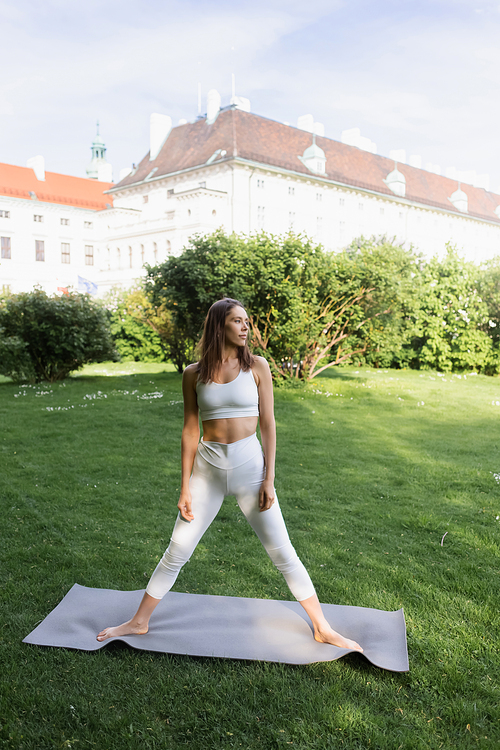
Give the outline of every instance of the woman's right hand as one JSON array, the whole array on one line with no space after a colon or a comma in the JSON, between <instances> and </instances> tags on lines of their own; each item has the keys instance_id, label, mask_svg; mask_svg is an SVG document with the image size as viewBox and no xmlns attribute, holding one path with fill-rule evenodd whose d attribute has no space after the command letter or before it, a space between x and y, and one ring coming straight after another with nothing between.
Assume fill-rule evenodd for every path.
<instances>
[{"instance_id":1,"label":"woman's right hand","mask_svg":"<svg viewBox=\"0 0 500 750\"><path fill-rule=\"evenodd\" d=\"M182 491L178 503L178 507L181 515L186 521L190 522L194 520L194 516L192 512L192 500L190 490L185 490L187 491Z\"/></svg>"}]
</instances>

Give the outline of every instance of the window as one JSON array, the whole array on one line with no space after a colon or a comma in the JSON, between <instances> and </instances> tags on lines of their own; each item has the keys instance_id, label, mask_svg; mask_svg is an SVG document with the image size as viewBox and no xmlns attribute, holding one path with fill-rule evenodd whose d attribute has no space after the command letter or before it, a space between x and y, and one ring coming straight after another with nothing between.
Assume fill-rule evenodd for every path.
<instances>
[{"instance_id":1,"label":"window","mask_svg":"<svg viewBox=\"0 0 500 750\"><path fill-rule=\"evenodd\" d=\"M38 240L35 241L36 261L44 262L45 260L45 256L44 241Z\"/></svg>"},{"instance_id":2,"label":"window","mask_svg":"<svg viewBox=\"0 0 500 750\"><path fill-rule=\"evenodd\" d=\"M187 212L187 216L190 217L191 215L191 209L188 209Z\"/></svg>"},{"instance_id":3,"label":"window","mask_svg":"<svg viewBox=\"0 0 500 750\"><path fill-rule=\"evenodd\" d=\"M404 215L403 212L399 212L399 218L402 219L403 219ZM450 227L451 229L451 224Z\"/></svg>"},{"instance_id":4,"label":"window","mask_svg":"<svg viewBox=\"0 0 500 750\"><path fill-rule=\"evenodd\" d=\"M89 245L85 245L85 265L94 265L94 250L93 246ZM109 249L108 251L108 267L109 265Z\"/></svg>"},{"instance_id":5,"label":"window","mask_svg":"<svg viewBox=\"0 0 500 750\"><path fill-rule=\"evenodd\" d=\"M319 202L323 201L322 200L322 193L316 193L316 200Z\"/></svg>"},{"instance_id":6,"label":"window","mask_svg":"<svg viewBox=\"0 0 500 750\"><path fill-rule=\"evenodd\" d=\"M199 187L204 188L206 188L206 181L203 181L199 182Z\"/></svg>"},{"instance_id":7,"label":"window","mask_svg":"<svg viewBox=\"0 0 500 750\"><path fill-rule=\"evenodd\" d=\"M69 224L70 223L68 218L61 218L60 221L61 225L68 226Z\"/></svg>"},{"instance_id":8,"label":"window","mask_svg":"<svg viewBox=\"0 0 500 750\"><path fill-rule=\"evenodd\" d=\"M382 206L380 209L380 215L384 215L384 209Z\"/></svg>"},{"instance_id":9,"label":"window","mask_svg":"<svg viewBox=\"0 0 500 750\"><path fill-rule=\"evenodd\" d=\"M167 255L171 253L171 242L170 240L166 240L166 249Z\"/></svg>"},{"instance_id":10,"label":"window","mask_svg":"<svg viewBox=\"0 0 500 750\"><path fill-rule=\"evenodd\" d=\"M167 192L167 198L173 197L174 195L174 189L168 189Z\"/></svg>"},{"instance_id":11,"label":"window","mask_svg":"<svg viewBox=\"0 0 500 750\"><path fill-rule=\"evenodd\" d=\"M43 215L36 215L35 213L34 217L34 221L36 222L43 223Z\"/></svg>"},{"instance_id":12,"label":"window","mask_svg":"<svg viewBox=\"0 0 500 750\"><path fill-rule=\"evenodd\" d=\"M358 209L361 211L365 210L364 209L364 204L360 202L359 204L358 202Z\"/></svg>"},{"instance_id":13,"label":"window","mask_svg":"<svg viewBox=\"0 0 500 750\"><path fill-rule=\"evenodd\" d=\"M149 195L143 195L143 203L148 203L149 199Z\"/></svg>"},{"instance_id":14,"label":"window","mask_svg":"<svg viewBox=\"0 0 500 750\"><path fill-rule=\"evenodd\" d=\"M295 195L295 187L291 186L289 186L288 189L288 194L292 196Z\"/></svg>"},{"instance_id":15,"label":"window","mask_svg":"<svg viewBox=\"0 0 500 750\"><path fill-rule=\"evenodd\" d=\"M0 217L3 218L10 218L10 211L4 210L0 210Z\"/></svg>"},{"instance_id":16,"label":"window","mask_svg":"<svg viewBox=\"0 0 500 750\"><path fill-rule=\"evenodd\" d=\"M212 216L215 217L217 213L215 209L213 209L212 212Z\"/></svg>"},{"instance_id":17,"label":"window","mask_svg":"<svg viewBox=\"0 0 500 750\"><path fill-rule=\"evenodd\" d=\"M345 200L344 198L340 198L339 200L339 204L340 206L344 206L345 204Z\"/></svg>"},{"instance_id":18,"label":"window","mask_svg":"<svg viewBox=\"0 0 500 750\"><path fill-rule=\"evenodd\" d=\"M295 219L295 212L289 212L288 217L289 226L291 227L294 225Z\"/></svg>"},{"instance_id":19,"label":"window","mask_svg":"<svg viewBox=\"0 0 500 750\"><path fill-rule=\"evenodd\" d=\"M121 269L121 252L119 246L116 250L117 254L117 265L118 269Z\"/></svg>"},{"instance_id":20,"label":"window","mask_svg":"<svg viewBox=\"0 0 500 750\"><path fill-rule=\"evenodd\" d=\"M93 227L93 223L90 221L84 221L84 228L87 229L92 229Z\"/></svg>"},{"instance_id":21,"label":"window","mask_svg":"<svg viewBox=\"0 0 500 750\"><path fill-rule=\"evenodd\" d=\"M158 254L157 243L155 242L153 243L153 247L154 261L157 262L158 260Z\"/></svg>"},{"instance_id":22,"label":"window","mask_svg":"<svg viewBox=\"0 0 500 750\"><path fill-rule=\"evenodd\" d=\"M140 245L141 259L141 264L144 264L145 252L144 245L142 244Z\"/></svg>"},{"instance_id":23,"label":"window","mask_svg":"<svg viewBox=\"0 0 500 750\"><path fill-rule=\"evenodd\" d=\"M319 236L322 232L323 224L323 217L317 217L316 220L316 231Z\"/></svg>"},{"instance_id":24,"label":"window","mask_svg":"<svg viewBox=\"0 0 500 750\"><path fill-rule=\"evenodd\" d=\"M262 229L264 228L265 220L265 207L263 206L258 206L257 213L257 220L258 228Z\"/></svg>"},{"instance_id":25,"label":"window","mask_svg":"<svg viewBox=\"0 0 500 750\"><path fill-rule=\"evenodd\" d=\"M340 231L342 234L345 230L345 223L346 222L342 221L340 223Z\"/></svg>"},{"instance_id":26,"label":"window","mask_svg":"<svg viewBox=\"0 0 500 750\"><path fill-rule=\"evenodd\" d=\"M11 259L11 237L1 237L1 259Z\"/></svg>"},{"instance_id":27,"label":"window","mask_svg":"<svg viewBox=\"0 0 500 750\"><path fill-rule=\"evenodd\" d=\"M259 188L263 189L264 187L264 180L262 179L258 179L257 182L257 188Z\"/></svg>"},{"instance_id":28,"label":"window","mask_svg":"<svg viewBox=\"0 0 500 750\"><path fill-rule=\"evenodd\" d=\"M129 267L132 268L133 268L133 255L132 246L130 246L128 247L129 255Z\"/></svg>"},{"instance_id":29,"label":"window","mask_svg":"<svg viewBox=\"0 0 500 750\"><path fill-rule=\"evenodd\" d=\"M68 243L61 243L61 262L69 264L70 262L70 244Z\"/></svg>"}]
</instances>

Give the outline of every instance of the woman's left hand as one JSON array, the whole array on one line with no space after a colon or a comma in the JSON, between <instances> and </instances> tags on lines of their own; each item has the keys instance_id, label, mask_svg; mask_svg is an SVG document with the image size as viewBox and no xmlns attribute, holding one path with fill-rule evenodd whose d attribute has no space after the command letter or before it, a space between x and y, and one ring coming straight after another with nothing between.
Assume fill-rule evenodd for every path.
<instances>
[{"instance_id":1,"label":"woman's left hand","mask_svg":"<svg viewBox=\"0 0 500 750\"><path fill-rule=\"evenodd\" d=\"M275 496L274 483L269 479L265 479L262 483L260 488L259 495L259 508L260 512L269 510L275 501Z\"/></svg>"}]
</instances>

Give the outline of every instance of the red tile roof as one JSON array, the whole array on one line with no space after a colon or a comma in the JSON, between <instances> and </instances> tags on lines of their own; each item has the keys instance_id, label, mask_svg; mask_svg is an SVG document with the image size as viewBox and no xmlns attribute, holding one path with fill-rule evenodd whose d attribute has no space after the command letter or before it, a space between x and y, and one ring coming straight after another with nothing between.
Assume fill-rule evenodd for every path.
<instances>
[{"instance_id":1,"label":"red tile roof","mask_svg":"<svg viewBox=\"0 0 500 750\"><path fill-rule=\"evenodd\" d=\"M112 196L102 194L114 185L112 184L90 179L76 177L50 172L45 172L45 181L39 181L36 177L33 169L0 163L0 195L25 199L31 199L30 192L34 193L37 201L65 205L92 210L101 210L106 208L106 204L112 205Z\"/></svg>"},{"instance_id":2,"label":"red tile roof","mask_svg":"<svg viewBox=\"0 0 500 750\"><path fill-rule=\"evenodd\" d=\"M312 142L311 133L233 108L222 110L211 126L203 119L173 128L156 159L150 162L148 153L142 160L135 171L112 188L114 190L141 182L157 167L153 178L204 165L217 149L227 152L224 156L218 156L216 161L238 158L315 177L298 158ZM394 168L394 161L318 135L316 141L326 154L326 170L325 179L389 196L396 197L383 181ZM457 188L457 181L403 164L398 164L398 169L406 178L406 199L419 203L461 214L448 199ZM481 188L463 184L462 189L468 196L468 215L498 223L500 219L494 212L500 202L500 197Z\"/></svg>"}]
</instances>

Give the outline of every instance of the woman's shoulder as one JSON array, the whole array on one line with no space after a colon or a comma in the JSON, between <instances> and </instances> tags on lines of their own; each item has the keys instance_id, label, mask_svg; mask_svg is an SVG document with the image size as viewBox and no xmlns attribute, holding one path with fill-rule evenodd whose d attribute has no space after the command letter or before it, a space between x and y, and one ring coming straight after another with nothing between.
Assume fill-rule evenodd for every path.
<instances>
[{"instance_id":1,"label":"woman's shoulder","mask_svg":"<svg viewBox=\"0 0 500 750\"><path fill-rule=\"evenodd\" d=\"M183 381L190 383L196 383L198 377L199 367L199 363L192 363L185 368L183 372Z\"/></svg>"},{"instance_id":2,"label":"woman's shoulder","mask_svg":"<svg viewBox=\"0 0 500 750\"><path fill-rule=\"evenodd\" d=\"M269 370L269 366L267 361L264 357L256 355L253 355L253 358L252 369L262 370Z\"/></svg>"},{"instance_id":3,"label":"woman's shoulder","mask_svg":"<svg viewBox=\"0 0 500 750\"><path fill-rule=\"evenodd\" d=\"M253 357L253 362L251 368L252 371L256 377L257 385L260 385L261 378L268 378L270 375L270 370L269 365L267 361L264 357L255 355Z\"/></svg>"}]
</instances>

